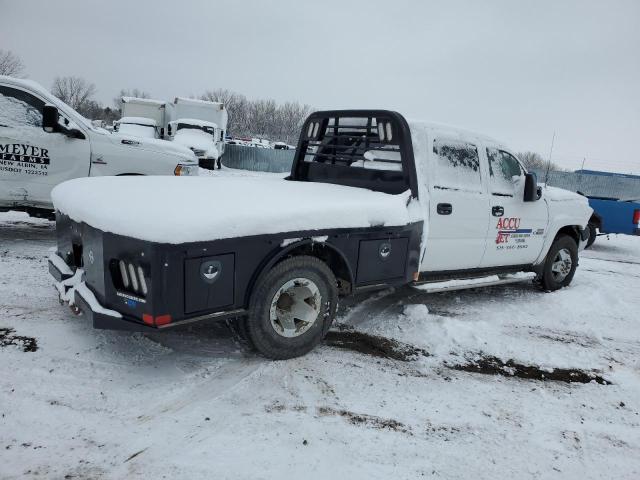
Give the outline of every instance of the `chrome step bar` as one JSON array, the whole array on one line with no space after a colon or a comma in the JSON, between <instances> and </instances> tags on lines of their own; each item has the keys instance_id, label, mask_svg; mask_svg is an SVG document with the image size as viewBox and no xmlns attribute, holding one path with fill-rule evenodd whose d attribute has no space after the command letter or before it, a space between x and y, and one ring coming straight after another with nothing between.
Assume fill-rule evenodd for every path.
<instances>
[{"instance_id":1,"label":"chrome step bar","mask_svg":"<svg viewBox=\"0 0 640 480\"><path fill-rule=\"evenodd\" d=\"M473 288L479 288L497 285L525 282L533 280L537 274L530 272L519 272L521 273L496 275L458 280L452 280L427 282L413 283L412 286L417 289L430 293L445 292Z\"/></svg>"}]
</instances>

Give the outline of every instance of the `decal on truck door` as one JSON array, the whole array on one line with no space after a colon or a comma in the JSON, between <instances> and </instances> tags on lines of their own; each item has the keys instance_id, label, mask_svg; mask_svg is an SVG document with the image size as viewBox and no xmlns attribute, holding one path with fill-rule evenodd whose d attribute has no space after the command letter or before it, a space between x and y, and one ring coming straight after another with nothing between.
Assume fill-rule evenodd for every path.
<instances>
[{"instance_id":1,"label":"decal on truck door","mask_svg":"<svg viewBox=\"0 0 640 480\"><path fill-rule=\"evenodd\" d=\"M48 173L48 167L50 163L50 159L48 149L40 147L17 143L10 144L0 144L0 171L17 174L40 175L46 176Z\"/></svg>"},{"instance_id":2,"label":"decal on truck door","mask_svg":"<svg viewBox=\"0 0 640 480\"><path fill-rule=\"evenodd\" d=\"M517 217L500 218L496 226L497 234L496 240L497 248L500 249L527 248L527 239L532 235L532 229L520 228L521 219Z\"/></svg>"}]
</instances>

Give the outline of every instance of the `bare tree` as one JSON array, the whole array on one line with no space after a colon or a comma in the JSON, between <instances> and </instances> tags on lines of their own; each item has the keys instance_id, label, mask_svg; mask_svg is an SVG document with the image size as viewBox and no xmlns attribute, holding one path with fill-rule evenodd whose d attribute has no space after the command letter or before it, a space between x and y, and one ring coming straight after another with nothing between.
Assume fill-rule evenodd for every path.
<instances>
[{"instance_id":1,"label":"bare tree","mask_svg":"<svg viewBox=\"0 0 640 480\"><path fill-rule=\"evenodd\" d=\"M311 111L311 107L305 104L303 105L296 102L287 102L279 107L278 112L278 130L275 134L279 139L291 144L295 143L299 135L300 129L304 121Z\"/></svg>"},{"instance_id":2,"label":"bare tree","mask_svg":"<svg viewBox=\"0 0 640 480\"><path fill-rule=\"evenodd\" d=\"M522 152L518 154L518 157L524 165L528 170L546 170L549 165L549 171L558 171L563 170L558 165L551 162L551 164L546 160L539 154L535 152Z\"/></svg>"},{"instance_id":3,"label":"bare tree","mask_svg":"<svg viewBox=\"0 0 640 480\"><path fill-rule=\"evenodd\" d=\"M227 89L218 88L220 89L208 90L199 98L208 101L223 103L229 115L227 131L233 132L237 135L245 135L248 123L248 106L249 102L245 96Z\"/></svg>"},{"instance_id":4,"label":"bare tree","mask_svg":"<svg viewBox=\"0 0 640 480\"><path fill-rule=\"evenodd\" d=\"M12 52L13 51L0 49L0 75L5 75L17 77L22 77L24 72L24 65L21 59Z\"/></svg>"},{"instance_id":5,"label":"bare tree","mask_svg":"<svg viewBox=\"0 0 640 480\"><path fill-rule=\"evenodd\" d=\"M200 98L209 101L220 102L224 104L229 114L228 132L234 136L249 137L261 137L273 140L281 140L292 144L297 140L301 126L311 109L308 105L303 105L296 102L289 102L279 105L272 99L262 99L248 100L244 95L225 89L207 90Z\"/></svg>"},{"instance_id":6,"label":"bare tree","mask_svg":"<svg viewBox=\"0 0 640 480\"><path fill-rule=\"evenodd\" d=\"M150 98L152 97L148 92L137 88L132 89L121 89L118 96L114 97L113 102L114 106L118 111L121 107L121 101L122 97Z\"/></svg>"},{"instance_id":7,"label":"bare tree","mask_svg":"<svg viewBox=\"0 0 640 480\"><path fill-rule=\"evenodd\" d=\"M96 91L95 85L86 81L83 78L75 76L68 76L66 77L56 77L53 83L52 90L52 94L73 108L81 113L89 108Z\"/></svg>"}]
</instances>

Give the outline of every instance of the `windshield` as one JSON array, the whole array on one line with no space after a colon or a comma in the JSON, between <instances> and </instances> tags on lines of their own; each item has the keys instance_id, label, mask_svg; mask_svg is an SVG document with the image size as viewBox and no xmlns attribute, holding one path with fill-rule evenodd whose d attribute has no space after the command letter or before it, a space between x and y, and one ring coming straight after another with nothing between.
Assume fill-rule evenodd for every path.
<instances>
[{"instance_id":1,"label":"windshield","mask_svg":"<svg viewBox=\"0 0 640 480\"><path fill-rule=\"evenodd\" d=\"M209 126L200 125L196 125L184 123L179 123L177 126L177 130L187 129L191 129L200 130L211 135L215 135L215 130L213 127Z\"/></svg>"}]
</instances>

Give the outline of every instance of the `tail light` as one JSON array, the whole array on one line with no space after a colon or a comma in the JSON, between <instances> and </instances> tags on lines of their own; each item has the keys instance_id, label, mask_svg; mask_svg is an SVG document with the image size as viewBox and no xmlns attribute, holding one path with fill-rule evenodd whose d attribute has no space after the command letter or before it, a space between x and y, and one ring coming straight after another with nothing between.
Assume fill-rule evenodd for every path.
<instances>
[{"instance_id":1,"label":"tail light","mask_svg":"<svg viewBox=\"0 0 640 480\"><path fill-rule=\"evenodd\" d=\"M639 227L640 227L640 209L636 209L634 210L633 219L633 223Z\"/></svg>"}]
</instances>

